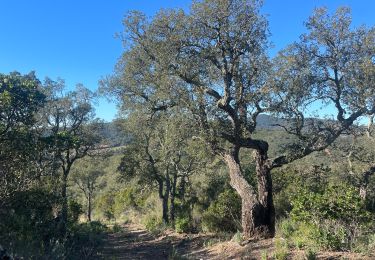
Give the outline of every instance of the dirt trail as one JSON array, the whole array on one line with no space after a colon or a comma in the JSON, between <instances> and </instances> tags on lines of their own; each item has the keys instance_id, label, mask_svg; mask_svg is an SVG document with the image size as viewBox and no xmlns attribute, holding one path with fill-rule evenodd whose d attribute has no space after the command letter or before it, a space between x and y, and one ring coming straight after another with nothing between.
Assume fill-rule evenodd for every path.
<instances>
[{"instance_id":1,"label":"dirt trail","mask_svg":"<svg viewBox=\"0 0 375 260\"><path fill-rule=\"evenodd\" d=\"M273 248L273 244L272 239L260 241L256 243L242 246L235 242L228 241L224 241L216 236L205 234L178 234L172 231L165 231L162 235L155 237L139 225L133 224L127 224L122 226L123 230L117 233L108 233L103 246L97 259L112 259L116 260L129 259L150 259L154 260L173 259L213 259L217 260L230 259L261 259L261 255L264 250L269 250Z\"/></svg>"},{"instance_id":2,"label":"dirt trail","mask_svg":"<svg viewBox=\"0 0 375 260\"><path fill-rule=\"evenodd\" d=\"M141 229L134 225L125 225L122 232L108 234L108 237L106 238L105 245L102 251L102 255L103 259L168 259L169 252L172 248L170 244L166 241L160 240L154 237L146 231Z\"/></svg>"},{"instance_id":3,"label":"dirt trail","mask_svg":"<svg viewBox=\"0 0 375 260\"><path fill-rule=\"evenodd\" d=\"M211 235L199 234L194 235L178 234L172 231L166 231L163 235L156 237L151 234L140 225L132 224L123 225L123 230L117 233L108 233L99 255L96 259L103 259L116 260L129 259L133 260L140 259L150 259L154 260L173 259L213 259L217 260L232 259L261 259L265 257L265 253L270 260L274 250L274 239L269 239L251 242L242 246L235 242L229 241L220 242L220 239ZM317 254L317 259L375 259L375 256L366 256L354 253L340 252L321 252ZM304 252L300 250L294 250L289 253L288 259L304 259Z\"/></svg>"},{"instance_id":4,"label":"dirt trail","mask_svg":"<svg viewBox=\"0 0 375 260\"><path fill-rule=\"evenodd\" d=\"M172 256L180 256L189 254L189 258L198 259L208 259L209 257L203 246L204 237L199 236L185 237L174 234L169 236L168 234L159 237L155 237L145 230L140 226L133 224L127 224L123 226L123 231L116 233L109 233L106 238L98 259L114 259L118 260L125 259L151 259L155 260L160 259L168 259Z\"/></svg>"}]
</instances>

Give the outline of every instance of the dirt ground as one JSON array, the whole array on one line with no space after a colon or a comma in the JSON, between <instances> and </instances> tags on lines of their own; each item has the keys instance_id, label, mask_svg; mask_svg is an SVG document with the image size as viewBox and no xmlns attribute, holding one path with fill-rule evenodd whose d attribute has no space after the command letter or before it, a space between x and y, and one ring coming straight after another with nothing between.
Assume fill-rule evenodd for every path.
<instances>
[{"instance_id":1,"label":"dirt ground","mask_svg":"<svg viewBox=\"0 0 375 260\"><path fill-rule=\"evenodd\" d=\"M97 258L98 259L111 259L115 260L126 259L150 259L154 260L165 259L212 259L216 260L229 259L268 259L272 259L274 248L274 240L270 239L254 241L241 245L236 242L230 241L226 241L220 242L220 238L216 236L204 234L178 234L170 230L165 232L159 236L154 236L144 229L142 226L134 224L125 224L121 232L113 233L108 234ZM357 254L341 252L322 252L317 254L317 259L375 259L375 257L367 257ZM289 254L288 259L305 259L304 251L294 251Z\"/></svg>"}]
</instances>

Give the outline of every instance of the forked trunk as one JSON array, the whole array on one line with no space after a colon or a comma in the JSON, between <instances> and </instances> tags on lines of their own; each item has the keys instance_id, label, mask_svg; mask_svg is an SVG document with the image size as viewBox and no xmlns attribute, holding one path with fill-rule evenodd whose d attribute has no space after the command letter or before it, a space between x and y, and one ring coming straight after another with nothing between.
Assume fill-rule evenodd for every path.
<instances>
[{"instance_id":1,"label":"forked trunk","mask_svg":"<svg viewBox=\"0 0 375 260\"><path fill-rule=\"evenodd\" d=\"M269 183L270 177L270 171L265 171L266 167L262 167L262 171L259 171L258 183L261 180L263 184L258 184L261 188L261 192L259 198L254 189L246 180L243 176L238 156L239 149L231 154L225 154L224 159L229 169L230 179L230 183L240 196L242 201L242 211L241 220L243 232L243 236L246 238L257 237L257 238L264 237L272 237L274 234L274 211L272 199L272 184ZM258 174L258 165L257 167L257 176ZM267 193L263 191L267 189Z\"/></svg>"}]
</instances>

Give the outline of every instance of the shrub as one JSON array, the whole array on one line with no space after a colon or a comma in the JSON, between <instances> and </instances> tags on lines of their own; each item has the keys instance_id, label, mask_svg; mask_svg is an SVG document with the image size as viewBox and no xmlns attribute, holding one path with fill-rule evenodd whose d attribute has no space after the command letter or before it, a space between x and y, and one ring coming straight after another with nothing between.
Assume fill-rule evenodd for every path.
<instances>
[{"instance_id":1,"label":"shrub","mask_svg":"<svg viewBox=\"0 0 375 260\"><path fill-rule=\"evenodd\" d=\"M68 203L68 215L69 221L74 222L78 222L79 216L83 213L82 206L82 205L77 202L73 200L69 200Z\"/></svg>"},{"instance_id":2,"label":"shrub","mask_svg":"<svg viewBox=\"0 0 375 260\"><path fill-rule=\"evenodd\" d=\"M325 189L318 189L310 190L306 188L302 188L294 197L292 201L293 208L291 212L289 220L282 220L278 225L278 232L280 236L287 239L295 246L300 249L307 248L313 249L336 250L352 250L356 245L363 248L359 242L363 238L365 230L371 230L371 226L373 222L371 219L371 213L366 210L364 203L360 198L358 192L355 188L345 185L337 185L335 186L329 186Z\"/></svg>"},{"instance_id":3,"label":"shrub","mask_svg":"<svg viewBox=\"0 0 375 260\"><path fill-rule=\"evenodd\" d=\"M232 189L228 189L219 195L217 200L211 204L209 208L203 213L202 220L202 226L204 231L219 232L235 232L241 228L240 222L241 206L241 199Z\"/></svg>"},{"instance_id":4,"label":"shrub","mask_svg":"<svg viewBox=\"0 0 375 260\"><path fill-rule=\"evenodd\" d=\"M116 217L115 216L114 201L115 193L111 191L112 192L107 192L98 197L95 202L95 207L99 210L97 211L102 212L104 218L108 221L109 221ZM104 211L101 209L105 209Z\"/></svg>"},{"instance_id":5,"label":"shrub","mask_svg":"<svg viewBox=\"0 0 375 260\"><path fill-rule=\"evenodd\" d=\"M243 242L243 236L241 232L239 231L237 231L232 238L232 241L237 243L239 244Z\"/></svg>"},{"instance_id":6,"label":"shrub","mask_svg":"<svg viewBox=\"0 0 375 260\"><path fill-rule=\"evenodd\" d=\"M116 223L112 226L112 231L115 233L121 232L122 231L122 227Z\"/></svg>"},{"instance_id":7,"label":"shrub","mask_svg":"<svg viewBox=\"0 0 375 260\"><path fill-rule=\"evenodd\" d=\"M145 215L142 220L142 224L144 225L147 230L154 234L157 234L163 231L166 227L166 226L163 222L161 217L153 214L147 214L149 215Z\"/></svg>"},{"instance_id":8,"label":"shrub","mask_svg":"<svg viewBox=\"0 0 375 260\"><path fill-rule=\"evenodd\" d=\"M289 219L284 219L279 222L278 221L277 230L278 232L281 236L282 237L287 239L291 237L296 230L296 226L294 222L293 224L293 221Z\"/></svg>"},{"instance_id":9,"label":"shrub","mask_svg":"<svg viewBox=\"0 0 375 260\"><path fill-rule=\"evenodd\" d=\"M49 255L56 240L60 239L54 231L57 227L57 222L53 214L55 209L60 208L60 200L52 193L42 189L34 189L27 191L21 191L16 193L2 202L2 207L0 210L0 240L2 245L9 253L19 257L32 258L37 258L44 255Z\"/></svg>"},{"instance_id":10,"label":"shrub","mask_svg":"<svg viewBox=\"0 0 375 260\"><path fill-rule=\"evenodd\" d=\"M305 259L308 260L313 260L317 259L316 251L313 249L309 248L305 253Z\"/></svg>"},{"instance_id":11,"label":"shrub","mask_svg":"<svg viewBox=\"0 0 375 260\"><path fill-rule=\"evenodd\" d=\"M321 219L340 220L347 223L357 222L364 223L368 222L370 218L369 212L366 210L364 202L360 198L359 193L355 188L347 185L328 186L325 190L318 192L312 192L307 189L301 189L298 193L298 195L293 198L292 203L293 208L291 212L291 216L293 220L306 222L315 219Z\"/></svg>"},{"instance_id":12,"label":"shrub","mask_svg":"<svg viewBox=\"0 0 375 260\"><path fill-rule=\"evenodd\" d=\"M79 224L74 224L70 226L68 232L68 236L64 244L65 249L67 257L70 259L80 258L89 259L97 255L98 248L102 244L105 232L109 231L106 226L101 223L97 221L90 222Z\"/></svg>"},{"instance_id":13,"label":"shrub","mask_svg":"<svg viewBox=\"0 0 375 260\"><path fill-rule=\"evenodd\" d=\"M190 217L177 217L177 219L175 221L175 231L179 233L186 233L191 231L191 227L190 222L191 222L189 218Z\"/></svg>"},{"instance_id":14,"label":"shrub","mask_svg":"<svg viewBox=\"0 0 375 260\"><path fill-rule=\"evenodd\" d=\"M130 208L137 209L143 206L144 206L145 201L146 199L145 195L139 193L136 188L132 187L127 187L115 193L115 195L113 203L113 210L114 214L118 217L122 215L125 210Z\"/></svg>"},{"instance_id":15,"label":"shrub","mask_svg":"<svg viewBox=\"0 0 375 260\"><path fill-rule=\"evenodd\" d=\"M288 257L289 251L287 243L287 241L281 238L279 238L275 240L275 245L274 258L278 260L286 260Z\"/></svg>"}]
</instances>

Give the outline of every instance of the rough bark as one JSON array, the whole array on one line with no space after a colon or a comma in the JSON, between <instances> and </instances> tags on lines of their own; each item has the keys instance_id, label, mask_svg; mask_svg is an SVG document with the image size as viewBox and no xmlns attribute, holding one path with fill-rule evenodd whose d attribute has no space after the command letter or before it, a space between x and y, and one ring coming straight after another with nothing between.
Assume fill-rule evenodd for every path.
<instances>
[{"instance_id":1,"label":"rough bark","mask_svg":"<svg viewBox=\"0 0 375 260\"><path fill-rule=\"evenodd\" d=\"M268 165L268 159L267 152L261 151L255 151L256 171L258 186L258 199L264 210L263 215L264 215L263 219L264 225L268 228L267 232L270 236L274 236L275 232L275 210L273 200L272 183L272 179L270 167Z\"/></svg>"},{"instance_id":2,"label":"rough bark","mask_svg":"<svg viewBox=\"0 0 375 260\"><path fill-rule=\"evenodd\" d=\"M271 237L274 235L274 211L272 199L272 194L269 189L270 187L272 191L272 183L270 183L270 170L265 167L265 162L262 162L264 167L260 167L258 181L263 182L257 186L261 186L261 196L259 197L251 186L243 176L238 156L239 149L235 149L233 153L224 155L224 160L228 166L231 186L235 189L240 196L242 201L242 212L241 219L244 238Z\"/></svg>"}]
</instances>

